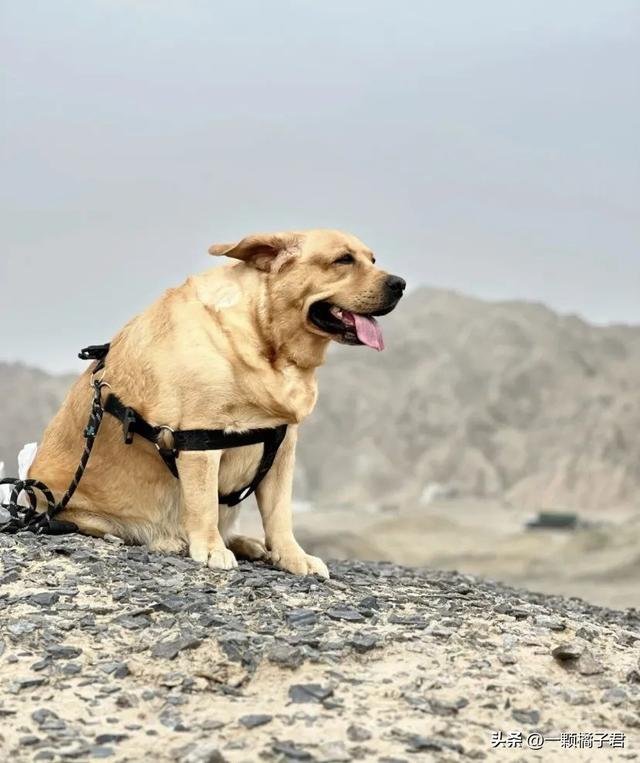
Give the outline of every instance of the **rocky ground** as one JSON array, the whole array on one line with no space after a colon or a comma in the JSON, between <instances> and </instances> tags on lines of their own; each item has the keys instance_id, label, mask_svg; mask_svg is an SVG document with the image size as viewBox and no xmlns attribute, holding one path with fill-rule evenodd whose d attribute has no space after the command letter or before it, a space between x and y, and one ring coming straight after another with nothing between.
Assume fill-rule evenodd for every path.
<instances>
[{"instance_id":1,"label":"rocky ground","mask_svg":"<svg viewBox=\"0 0 640 763\"><path fill-rule=\"evenodd\" d=\"M332 579L296 578L265 565L245 564L231 573L210 571L185 558L148 553L146 549L75 536L45 538L28 535L0 537L0 760L50 760L177 761L181 763L272 761L360 761L562 760L599 761L637 759L640 754L640 612L601 609L577 600L536 594L456 573L409 569L385 563L345 562L330 564ZM540 750L540 735L549 737Z\"/></svg>"}]
</instances>

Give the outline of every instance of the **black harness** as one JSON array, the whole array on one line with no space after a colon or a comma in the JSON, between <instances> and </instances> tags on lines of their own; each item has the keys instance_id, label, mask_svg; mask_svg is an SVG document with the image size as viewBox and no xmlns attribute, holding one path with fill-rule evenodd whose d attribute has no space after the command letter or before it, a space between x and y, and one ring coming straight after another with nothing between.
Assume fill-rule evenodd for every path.
<instances>
[{"instance_id":1,"label":"black harness","mask_svg":"<svg viewBox=\"0 0 640 763\"><path fill-rule=\"evenodd\" d=\"M167 425L151 425L133 408L124 404L115 394L110 393L103 406L101 401L103 388L111 388L108 383L95 376L104 369L110 344L86 346L78 355L82 360L95 360L91 383L94 393L89 420L84 432L85 446L82 457L71 484L58 504L47 486L35 480L1 479L0 483L13 485L9 503L1 505L10 513L10 520L0 528L4 532L16 532L25 528L37 533L61 534L78 531L76 524L56 520L54 516L66 507L84 472L105 411L122 422L125 445L131 445L136 434L154 444L164 462L174 477L180 478L176 461L181 451L198 451L217 450L263 444L263 453L254 478L247 486L224 496L218 496L218 503L233 507L253 493L272 466L279 448L286 435L287 425L237 432L209 429L174 430ZM36 493L40 493L48 503L45 512L36 512L37 500ZM22 493L28 499L29 507L20 506L17 501ZM168 438L171 442L168 447L165 443Z\"/></svg>"}]
</instances>

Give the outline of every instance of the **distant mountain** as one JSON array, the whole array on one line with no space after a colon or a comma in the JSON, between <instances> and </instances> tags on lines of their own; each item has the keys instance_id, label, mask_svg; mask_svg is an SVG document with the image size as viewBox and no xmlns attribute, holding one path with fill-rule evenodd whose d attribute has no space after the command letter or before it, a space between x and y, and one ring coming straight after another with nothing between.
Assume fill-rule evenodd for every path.
<instances>
[{"instance_id":1,"label":"distant mountain","mask_svg":"<svg viewBox=\"0 0 640 763\"><path fill-rule=\"evenodd\" d=\"M331 504L417 503L437 491L502 498L534 508L605 509L610 506L640 504L640 326L593 326L574 316L560 316L542 305L519 302L490 303L443 290L420 288L407 296L394 313L381 319L387 349L380 354L366 348L334 347L319 375L320 394L315 412L301 427L296 498ZM0 457L13 473L17 450L26 440L38 439L74 377L56 377L18 364L0 364Z\"/></svg>"},{"instance_id":2,"label":"distant mountain","mask_svg":"<svg viewBox=\"0 0 640 763\"><path fill-rule=\"evenodd\" d=\"M5 461L5 476L17 476L17 453L26 442L39 440L45 427L57 409L75 377L71 375L54 376L43 371L17 363L0 362L0 461Z\"/></svg>"},{"instance_id":3,"label":"distant mountain","mask_svg":"<svg viewBox=\"0 0 640 763\"><path fill-rule=\"evenodd\" d=\"M319 373L320 393L316 410L301 428L299 484L309 499L341 503L415 502L430 492L434 482L464 494L504 497L525 506L597 509L613 505L640 505L640 326L595 327L574 316L560 316L543 305L520 302L491 303L443 290L421 288L408 295L392 314L381 319L387 348L379 354L365 348L337 347Z\"/></svg>"}]
</instances>

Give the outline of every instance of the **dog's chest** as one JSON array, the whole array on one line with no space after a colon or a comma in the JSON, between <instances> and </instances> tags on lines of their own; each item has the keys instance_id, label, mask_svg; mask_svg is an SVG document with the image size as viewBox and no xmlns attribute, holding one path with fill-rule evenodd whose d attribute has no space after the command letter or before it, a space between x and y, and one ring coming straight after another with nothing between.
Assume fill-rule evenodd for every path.
<instances>
[{"instance_id":1,"label":"dog's chest","mask_svg":"<svg viewBox=\"0 0 640 763\"><path fill-rule=\"evenodd\" d=\"M295 366L287 366L279 372L280 396L286 407L293 415L294 421L299 422L311 413L317 398L317 385L314 377L307 372L302 372Z\"/></svg>"},{"instance_id":2,"label":"dog's chest","mask_svg":"<svg viewBox=\"0 0 640 763\"><path fill-rule=\"evenodd\" d=\"M301 370L293 365L288 365L278 369L270 369L269 373L257 375L250 380L246 391L255 415L261 418L266 415L271 423L262 422L261 426L272 426L284 423L298 423L308 416L314 408L317 397L317 384L312 374Z\"/></svg>"}]
</instances>

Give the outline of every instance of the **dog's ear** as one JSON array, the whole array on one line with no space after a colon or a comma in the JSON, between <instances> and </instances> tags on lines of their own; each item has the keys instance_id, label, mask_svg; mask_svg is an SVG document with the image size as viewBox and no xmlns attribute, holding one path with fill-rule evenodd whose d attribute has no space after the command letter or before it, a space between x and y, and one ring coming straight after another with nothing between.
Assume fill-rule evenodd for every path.
<instances>
[{"instance_id":1,"label":"dog's ear","mask_svg":"<svg viewBox=\"0 0 640 763\"><path fill-rule=\"evenodd\" d=\"M211 255L218 256L225 256L241 260L247 264L263 271L274 272L280 269L284 263L295 255L299 247L300 240L298 234L292 233L264 233L247 236L239 242L234 244L214 244L208 250Z\"/></svg>"}]
</instances>

